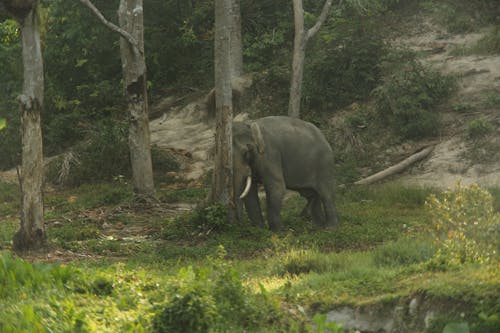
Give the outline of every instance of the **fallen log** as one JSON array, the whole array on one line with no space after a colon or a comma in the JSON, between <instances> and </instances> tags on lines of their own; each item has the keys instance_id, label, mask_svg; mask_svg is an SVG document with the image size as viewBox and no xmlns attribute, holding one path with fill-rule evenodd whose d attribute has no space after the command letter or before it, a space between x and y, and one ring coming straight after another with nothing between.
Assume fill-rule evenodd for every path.
<instances>
[{"instance_id":1,"label":"fallen log","mask_svg":"<svg viewBox=\"0 0 500 333\"><path fill-rule=\"evenodd\" d=\"M354 183L356 185L366 185L374 183L384 179L388 177L401 172L405 170L410 166L415 163L423 159L429 155L433 151L434 145L429 147L425 148L402 161L397 164L370 176L362 179Z\"/></svg>"}]
</instances>

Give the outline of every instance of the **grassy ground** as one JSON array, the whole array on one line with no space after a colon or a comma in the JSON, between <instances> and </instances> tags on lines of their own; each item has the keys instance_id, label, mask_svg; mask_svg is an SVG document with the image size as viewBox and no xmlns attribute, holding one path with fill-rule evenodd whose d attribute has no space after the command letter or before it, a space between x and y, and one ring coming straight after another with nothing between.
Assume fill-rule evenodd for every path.
<instances>
[{"instance_id":1,"label":"grassy ground","mask_svg":"<svg viewBox=\"0 0 500 333\"><path fill-rule=\"evenodd\" d=\"M500 327L500 267L497 260L482 264L474 263L446 265L435 259L436 247L431 238L432 222L423 205L433 190L390 185L339 189L337 201L341 224L337 230L315 230L307 219L298 217L305 201L298 197L287 199L283 214L287 230L277 233L253 228L245 224L228 225L221 217L223 213L216 207L194 210L192 204L204 198L205 189L165 189L160 193L163 203L146 207L132 204L130 187L124 183L102 184L46 193L45 197L48 244L47 250L17 256L10 253L10 241L18 225L18 194L15 186L0 183L0 332L313 332L311 318L318 313L324 313L343 305L358 307L396 305L417 296L446 308L422 332L441 332L448 322L468 322L472 332L497 332ZM500 198L498 189L493 189L494 207L498 211Z\"/></svg>"}]
</instances>

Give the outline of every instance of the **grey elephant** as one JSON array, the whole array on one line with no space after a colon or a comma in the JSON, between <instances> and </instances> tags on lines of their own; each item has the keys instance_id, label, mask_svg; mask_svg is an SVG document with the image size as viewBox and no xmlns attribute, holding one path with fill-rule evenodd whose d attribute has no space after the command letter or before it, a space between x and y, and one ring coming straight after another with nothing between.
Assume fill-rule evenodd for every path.
<instances>
[{"instance_id":1,"label":"grey elephant","mask_svg":"<svg viewBox=\"0 0 500 333\"><path fill-rule=\"evenodd\" d=\"M309 201L305 209L310 209L313 222L318 227L335 227L338 223L334 199L333 154L330 146L321 131L311 123L294 118L282 116L270 116L247 122L233 122L233 170L235 198L238 217L242 218L242 205L244 204L251 222L255 225L265 227L258 196L258 184L263 184L266 193L267 217L269 227L273 230L279 230L283 228L280 213L286 189L297 191Z\"/></svg>"}]
</instances>

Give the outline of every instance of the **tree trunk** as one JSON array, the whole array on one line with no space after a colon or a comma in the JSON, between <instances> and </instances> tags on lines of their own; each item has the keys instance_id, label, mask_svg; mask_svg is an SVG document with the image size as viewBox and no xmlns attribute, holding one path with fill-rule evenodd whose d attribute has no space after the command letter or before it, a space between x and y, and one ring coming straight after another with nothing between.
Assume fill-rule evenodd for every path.
<instances>
[{"instance_id":1,"label":"tree trunk","mask_svg":"<svg viewBox=\"0 0 500 333\"><path fill-rule=\"evenodd\" d=\"M302 90L303 73L305 58L305 52L307 43L319 30L326 19L334 0L327 0L324 5L321 13L315 25L306 31L304 27L304 12L302 2L302 0L293 0L294 20L295 32L291 84L290 90L288 114L291 117L300 118L300 109Z\"/></svg>"},{"instance_id":2,"label":"tree trunk","mask_svg":"<svg viewBox=\"0 0 500 333\"><path fill-rule=\"evenodd\" d=\"M230 57L231 77L240 77L243 73L243 55L242 46L241 23L240 0L230 0L230 11L228 15L228 23L230 38Z\"/></svg>"},{"instance_id":3,"label":"tree trunk","mask_svg":"<svg viewBox=\"0 0 500 333\"><path fill-rule=\"evenodd\" d=\"M36 13L36 4L20 21L23 48L22 52L24 72L23 94L19 97L22 122L21 126L22 136L22 162L20 179L21 191L21 227L14 237L14 249L23 250L37 248L43 245L45 241L45 232L43 216L43 198L42 194L43 178L43 153L41 123L41 112L43 108L44 81L42 52L39 32L37 28Z\"/></svg>"},{"instance_id":4,"label":"tree trunk","mask_svg":"<svg viewBox=\"0 0 500 333\"><path fill-rule=\"evenodd\" d=\"M140 196L149 199L154 197L155 193L152 168L148 111L146 68L144 56L143 21L143 0L121 0L118 13L120 27L134 37L137 43L136 47L122 37L120 40L120 46L125 88L125 93L128 105L129 119L129 144L133 178L134 191Z\"/></svg>"},{"instance_id":5,"label":"tree trunk","mask_svg":"<svg viewBox=\"0 0 500 333\"><path fill-rule=\"evenodd\" d=\"M215 43L214 48L215 68L216 110L215 158L214 173L214 180L212 193L214 202L218 202L228 207L228 219L234 219L234 209L233 172L232 165L233 161L232 156L232 120L233 116L232 107L231 72L230 49L230 32L228 28L229 15L231 8L231 0L215 0Z\"/></svg>"},{"instance_id":6,"label":"tree trunk","mask_svg":"<svg viewBox=\"0 0 500 333\"><path fill-rule=\"evenodd\" d=\"M291 117L300 118L300 107L302 90L303 72L305 58L306 36L304 28L304 15L303 11L302 0L293 0L294 18L295 33L294 42L291 85L290 90L288 114Z\"/></svg>"}]
</instances>

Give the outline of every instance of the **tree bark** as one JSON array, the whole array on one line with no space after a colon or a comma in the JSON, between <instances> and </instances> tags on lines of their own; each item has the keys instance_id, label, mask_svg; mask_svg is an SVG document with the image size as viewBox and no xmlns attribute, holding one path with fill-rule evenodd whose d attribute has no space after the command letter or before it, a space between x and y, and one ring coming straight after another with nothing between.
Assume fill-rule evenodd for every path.
<instances>
[{"instance_id":1,"label":"tree bark","mask_svg":"<svg viewBox=\"0 0 500 333\"><path fill-rule=\"evenodd\" d=\"M119 23L122 29L127 32L137 41L137 45L132 44L128 39L120 38L120 44L121 56L125 87L125 93L128 105L129 117L129 144L133 177L134 191L140 196L149 199L154 198L155 194L152 167L148 110L146 67L144 56L143 17L143 0L121 0L118 13L119 17Z\"/></svg>"},{"instance_id":2,"label":"tree bark","mask_svg":"<svg viewBox=\"0 0 500 333\"><path fill-rule=\"evenodd\" d=\"M228 23L230 39L230 57L231 77L240 77L243 73L243 55L242 46L241 25L241 21L240 0L230 0L230 11L228 15Z\"/></svg>"},{"instance_id":3,"label":"tree bark","mask_svg":"<svg viewBox=\"0 0 500 333\"><path fill-rule=\"evenodd\" d=\"M228 218L233 219L235 215L234 206L232 144L232 120L233 116L232 105L231 72L230 49L230 32L228 28L229 22L229 15L231 11L231 0L215 0L215 43L214 47L215 67L216 112L215 157L213 190L212 191L213 201L220 203L228 207Z\"/></svg>"},{"instance_id":4,"label":"tree bark","mask_svg":"<svg viewBox=\"0 0 500 333\"><path fill-rule=\"evenodd\" d=\"M332 6L333 0L326 0L321 13L315 25L306 31L304 27L304 12L302 2L302 0L293 0L294 20L295 30L294 45L292 69L291 83L289 101L288 115L291 117L300 118L300 106L302 91L303 73L305 58L305 52L307 43L319 30L325 21Z\"/></svg>"},{"instance_id":5,"label":"tree bark","mask_svg":"<svg viewBox=\"0 0 500 333\"><path fill-rule=\"evenodd\" d=\"M43 153L41 123L41 112L43 108L44 82L42 50L36 17L37 6L35 4L24 18L20 19L22 43L23 47L22 53L24 73L23 93L19 98L21 113L22 151L22 160L20 180L21 192L21 223L20 228L15 235L13 245L16 250L24 250L38 248L44 244L46 239L43 215L43 197L42 193L43 179Z\"/></svg>"}]
</instances>

